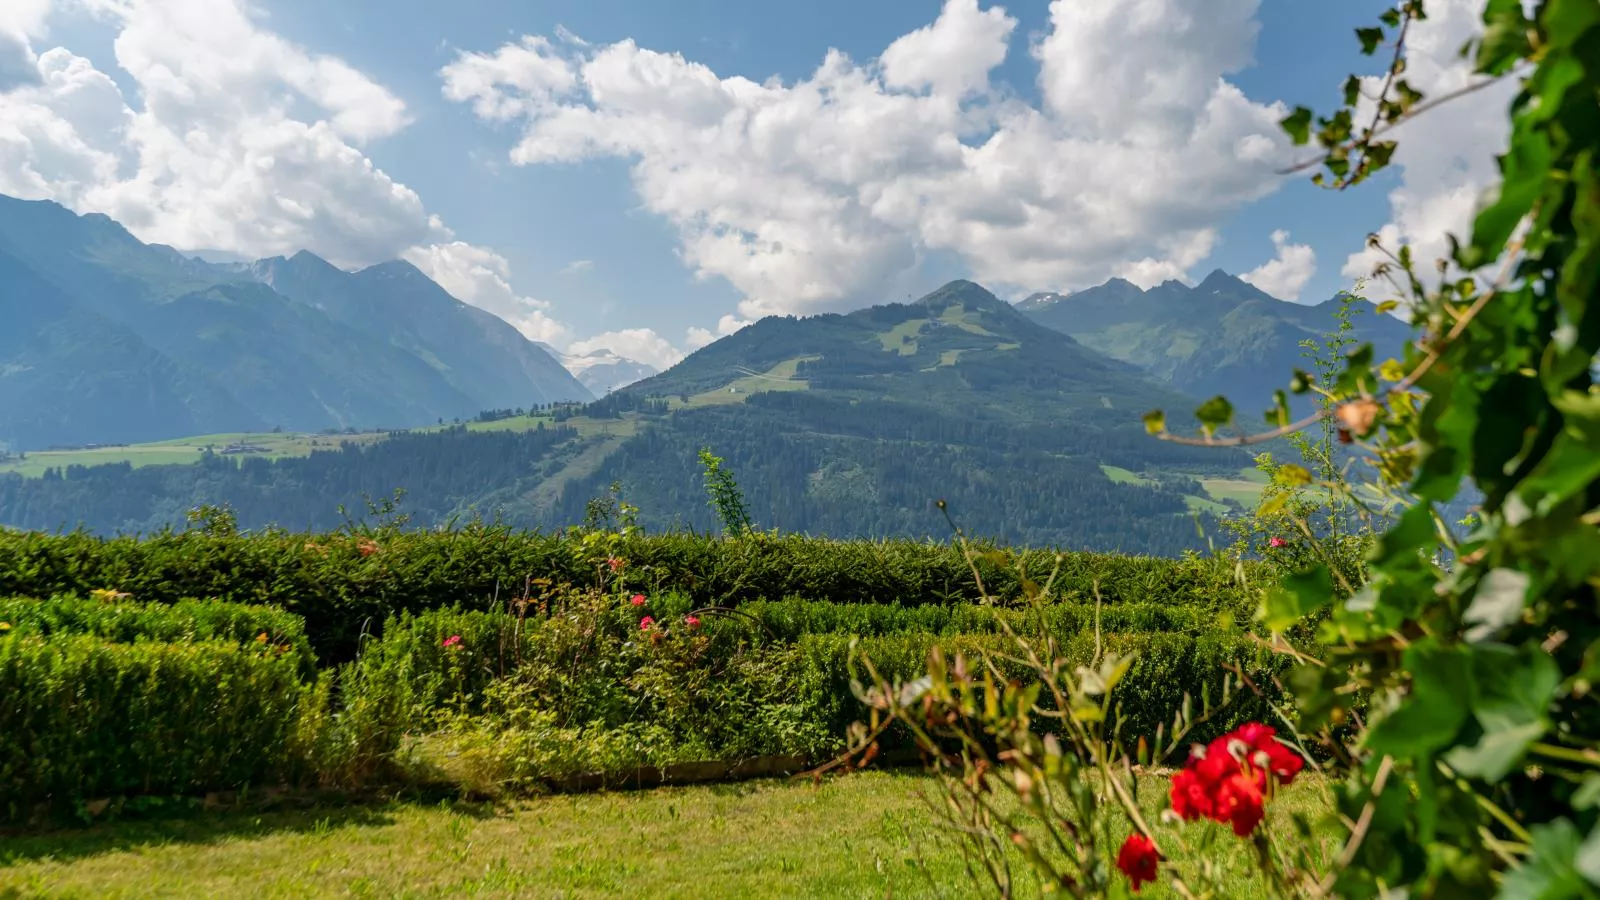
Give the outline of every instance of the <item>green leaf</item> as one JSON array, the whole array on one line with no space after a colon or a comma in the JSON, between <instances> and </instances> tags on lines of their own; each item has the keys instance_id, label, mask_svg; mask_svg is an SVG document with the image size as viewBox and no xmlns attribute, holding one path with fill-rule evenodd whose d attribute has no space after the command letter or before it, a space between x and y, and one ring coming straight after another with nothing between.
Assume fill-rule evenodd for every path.
<instances>
[{"instance_id":1,"label":"green leaf","mask_svg":"<svg viewBox=\"0 0 1600 900\"><path fill-rule=\"evenodd\" d=\"M1310 136L1310 126L1312 119L1312 110L1302 106L1297 106L1293 112L1280 121L1280 125L1296 145L1303 145L1309 142Z\"/></svg>"},{"instance_id":2,"label":"green leaf","mask_svg":"<svg viewBox=\"0 0 1600 900\"><path fill-rule=\"evenodd\" d=\"M1481 778L1492 783L1500 781L1521 760L1529 746L1540 739L1549 729L1548 711L1561 680L1561 672L1551 657L1535 644L1515 651L1503 645L1480 646L1472 650L1474 687L1472 711L1484 735L1474 747L1458 747L1446 756L1446 760L1463 775Z\"/></svg>"},{"instance_id":3,"label":"green leaf","mask_svg":"<svg viewBox=\"0 0 1600 900\"><path fill-rule=\"evenodd\" d=\"M1538 130L1517 128L1513 130L1511 145L1501 162L1504 175L1497 199L1478 214L1473 227L1472 247L1479 259L1490 260L1498 258L1518 223L1529 211L1546 187L1553 154L1547 136Z\"/></svg>"},{"instance_id":4,"label":"green leaf","mask_svg":"<svg viewBox=\"0 0 1600 900\"><path fill-rule=\"evenodd\" d=\"M1417 549L1428 545L1437 537L1430 503L1419 502L1407 509L1390 529L1380 537L1373 561L1380 566L1384 566L1403 554L1413 553Z\"/></svg>"},{"instance_id":5,"label":"green leaf","mask_svg":"<svg viewBox=\"0 0 1600 900\"><path fill-rule=\"evenodd\" d=\"M1195 411L1195 415L1208 434L1217 428L1232 421L1234 416L1234 410L1232 404L1224 397L1219 395L1205 402Z\"/></svg>"},{"instance_id":6,"label":"green leaf","mask_svg":"<svg viewBox=\"0 0 1600 900\"><path fill-rule=\"evenodd\" d=\"M1476 745L1456 747L1445 755L1445 761L1460 775L1481 778L1491 783L1499 782L1512 770L1531 744L1537 741L1547 730L1542 724L1529 724L1506 730L1485 733Z\"/></svg>"},{"instance_id":7,"label":"green leaf","mask_svg":"<svg viewBox=\"0 0 1600 900\"><path fill-rule=\"evenodd\" d=\"M1600 886L1600 823L1596 823L1583 843L1576 851L1574 861L1575 867L1581 876L1592 885Z\"/></svg>"},{"instance_id":8,"label":"green leaf","mask_svg":"<svg viewBox=\"0 0 1600 900\"><path fill-rule=\"evenodd\" d=\"M1283 631L1296 624L1312 613L1328 605L1334 597L1332 576L1327 566L1320 565L1312 569L1288 576L1267 591L1259 618L1272 631Z\"/></svg>"},{"instance_id":9,"label":"green leaf","mask_svg":"<svg viewBox=\"0 0 1600 900\"><path fill-rule=\"evenodd\" d=\"M1372 56L1383 42L1385 34L1383 28L1369 27L1356 29L1356 34L1361 46L1361 52L1365 55Z\"/></svg>"},{"instance_id":10,"label":"green leaf","mask_svg":"<svg viewBox=\"0 0 1600 900\"><path fill-rule=\"evenodd\" d=\"M1450 745L1469 716L1471 699L1462 688L1473 684L1469 657L1462 648L1442 646L1431 639L1411 645L1404 653L1404 666L1412 675L1411 692L1400 705L1373 724L1364 737L1364 743L1373 753L1405 758L1429 755Z\"/></svg>"},{"instance_id":11,"label":"green leaf","mask_svg":"<svg viewBox=\"0 0 1600 900\"><path fill-rule=\"evenodd\" d=\"M1361 79L1357 76L1353 74L1348 77L1343 86L1343 101L1346 106L1355 106L1358 102L1360 98Z\"/></svg>"},{"instance_id":12,"label":"green leaf","mask_svg":"<svg viewBox=\"0 0 1600 900\"><path fill-rule=\"evenodd\" d=\"M1160 410L1153 410L1143 415L1142 420L1146 428L1147 432L1153 435L1162 433L1166 431L1165 419L1164 412Z\"/></svg>"},{"instance_id":13,"label":"green leaf","mask_svg":"<svg viewBox=\"0 0 1600 900\"><path fill-rule=\"evenodd\" d=\"M1594 891L1586 886L1584 876L1578 871L1579 834L1572 821L1563 818L1530 827L1532 855L1517 868L1508 873L1501 885L1500 900L1561 900L1594 896Z\"/></svg>"},{"instance_id":14,"label":"green leaf","mask_svg":"<svg viewBox=\"0 0 1600 900\"><path fill-rule=\"evenodd\" d=\"M1383 12L1380 16L1380 21L1389 28L1397 28L1401 20L1401 14L1398 7L1391 7Z\"/></svg>"},{"instance_id":15,"label":"green leaf","mask_svg":"<svg viewBox=\"0 0 1600 900\"><path fill-rule=\"evenodd\" d=\"M1390 299L1377 304L1376 309L1376 314L1386 314L1397 308L1399 305L1398 301Z\"/></svg>"},{"instance_id":16,"label":"green leaf","mask_svg":"<svg viewBox=\"0 0 1600 900\"><path fill-rule=\"evenodd\" d=\"M1584 810L1600 806L1600 775L1590 775L1582 783L1580 787L1574 794L1572 800L1573 809Z\"/></svg>"},{"instance_id":17,"label":"green leaf","mask_svg":"<svg viewBox=\"0 0 1600 900\"><path fill-rule=\"evenodd\" d=\"M1471 603L1464 614L1464 620L1470 626L1465 637L1470 642L1480 642L1506 626L1520 621L1531 580L1527 573L1505 568L1498 568L1491 571L1480 580Z\"/></svg>"},{"instance_id":18,"label":"green leaf","mask_svg":"<svg viewBox=\"0 0 1600 900\"><path fill-rule=\"evenodd\" d=\"M1293 373L1290 384L1290 392L1297 394L1303 394L1309 391L1316 382L1312 376L1302 370L1296 369Z\"/></svg>"}]
</instances>

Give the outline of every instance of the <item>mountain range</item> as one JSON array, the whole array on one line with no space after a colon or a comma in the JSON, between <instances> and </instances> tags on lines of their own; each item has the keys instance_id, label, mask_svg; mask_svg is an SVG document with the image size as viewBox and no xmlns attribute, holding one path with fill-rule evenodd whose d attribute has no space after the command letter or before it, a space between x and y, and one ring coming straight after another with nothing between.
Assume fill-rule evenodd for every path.
<instances>
[{"instance_id":1,"label":"mountain range","mask_svg":"<svg viewBox=\"0 0 1600 900\"><path fill-rule=\"evenodd\" d=\"M0 441L23 450L63 444L138 442L199 433L404 428L475 415L479 410L592 399L593 395L553 357L503 320L457 300L412 265L399 260L348 273L309 253L248 263L216 264L138 240L105 215L78 215L54 203L0 197L0 375Z\"/></svg>"},{"instance_id":2,"label":"mountain range","mask_svg":"<svg viewBox=\"0 0 1600 900\"><path fill-rule=\"evenodd\" d=\"M841 537L946 536L941 499L969 532L1019 543L1165 554L1206 546L1206 523L1251 489L1239 476L1251 463L1244 451L1189 447L1151 439L1140 416L1157 407L1180 429L1199 399L1226 393L1247 411L1306 363L1301 345L1334 329L1341 297L1313 307L1284 302L1218 271L1193 288L1173 281L1145 291L1121 279L1072 294L1037 294L1013 306L971 281L955 281L913 303L893 303L844 314L765 318L698 350L659 374L608 351L561 358L491 315L459 302L413 267L397 261L347 273L308 253L251 262L207 261L135 240L108 218L75 215L57 206L0 200L0 320L12 326L0 331L0 436L62 443L261 429L434 426L348 444L308 440L294 458L247 450L231 457L195 449L196 464L49 468L43 478L0 473L0 526L141 531L182 523L185 511L201 503L230 504L245 527L333 528L366 500L406 489L405 509L420 526L484 515L531 527L559 527L583 520L591 500L618 483L648 528L715 528L696 455L708 446L736 473L758 526ZM1411 333L1406 325L1353 302L1358 337L1395 356ZM524 416L512 411L559 400L588 400Z\"/></svg>"},{"instance_id":3,"label":"mountain range","mask_svg":"<svg viewBox=\"0 0 1600 900\"><path fill-rule=\"evenodd\" d=\"M1146 290L1120 278L1071 294L1044 292L1031 295L1016 307L1037 322L1071 336L1086 346L1117 359L1132 363L1200 400L1221 394L1230 398L1242 414L1266 409L1272 404L1274 391L1285 387L1294 368L1309 369L1304 342L1319 342L1338 326L1337 313L1345 298L1337 296L1314 306L1280 301L1241 279L1217 270L1193 287L1172 280ZM1372 344L1378 360L1400 356L1413 331L1410 326L1359 298L1350 298L1351 339Z\"/></svg>"},{"instance_id":4,"label":"mountain range","mask_svg":"<svg viewBox=\"0 0 1600 900\"><path fill-rule=\"evenodd\" d=\"M540 342L539 346L561 361L564 366L596 397L602 397L616 390L659 373L658 369L648 364L623 357L609 349L598 349L584 354L564 354L549 345Z\"/></svg>"}]
</instances>

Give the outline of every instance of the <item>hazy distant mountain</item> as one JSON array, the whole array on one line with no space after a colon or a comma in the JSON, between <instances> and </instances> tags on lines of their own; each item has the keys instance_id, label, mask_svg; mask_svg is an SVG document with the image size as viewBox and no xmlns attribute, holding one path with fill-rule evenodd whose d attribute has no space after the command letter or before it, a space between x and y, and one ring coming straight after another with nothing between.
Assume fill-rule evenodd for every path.
<instances>
[{"instance_id":1,"label":"hazy distant mountain","mask_svg":"<svg viewBox=\"0 0 1600 900\"><path fill-rule=\"evenodd\" d=\"M387 263L354 273L343 272L310 254L249 264L221 264L190 257L164 246L143 244L105 215L79 216L54 203L0 198L0 313L6 326L0 340L0 439L28 449L55 444L136 441L240 430L410 427L498 408L592 397L560 364L502 320L454 299L408 263Z\"/></svg>"},{"instance_id":2,"label":"hazy distant mountain","mask_svg":"<svg viewBox=\"0 0 1600 900\"><path fill-rule=\"evenodd\" d=\"M601 349L587 354L562 356L562 363L589 390L597 397L602 397L614 391L659 373L655 367L623 357L609 350Z\"/></svg>"},{"instance_id":3,"label":"hazy distant mountain","mask_svg":"<svg viewBox=\"0 0 1600 900\"><path fill-rule=\"evenodd\" d=\"M1074 294L1036 293L1017 305L1018 311L1107 355L1137 365L1198 399L1225 394L1249 417L1271 405L1273 390L1286 388L1293 368L1311 368L1300 343L1320 339L1337 326L1338 297L1314 306L1280 301L1238 278L1217 269L1194 288L1172 280L1145 291L1120 278ZM1413 333L1409 325L1358 300L1352 322L1358 342L1371 342L1379 360L1399 355Z\"/></svg>"}]
</instances>

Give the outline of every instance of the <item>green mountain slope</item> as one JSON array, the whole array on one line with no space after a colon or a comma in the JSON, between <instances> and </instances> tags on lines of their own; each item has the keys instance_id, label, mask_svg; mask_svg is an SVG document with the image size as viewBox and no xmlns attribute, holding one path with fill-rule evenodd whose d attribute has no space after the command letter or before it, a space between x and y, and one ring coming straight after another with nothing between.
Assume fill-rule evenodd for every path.
<instances>
[{"instance_id":1,"label":"green mountain slope","mask_svg":"<svg viewBox=\"0 0 1600 900\"><path fill-rule=\"evenodd\" d=\"M1313 306L1281 301L1220 269L1192 288L1173 280L1144 291L1120 278L1071 295L1035 294L1016 307L1033 319L1111 357L1134 364L1199 399L1225 394L1248 416L1271 406L1273 390L1286 387L1293 368L1309 368L1300 342L1319 339L1337 327L1338 298ZM1370 303L1356 302L1352 321L1357 341L1373 343L1378 360L1398 355L1412 333L1407 323L1377 312Z\"/></svg>"},{"instance_id":2,"label":"green mountain slope","mask_svg":"<svg viewBox=\"0 0 1600 900\"><path fill-rule=\"evenodd\" d=\"M456 300L408 263L388 263L355 273L343 272L309 254L245 266L208 264L164 246L143 244L105 215L78 216L57 204L0 197L0 299L8 327L0 347L0 441L25 448L90 442L109 443L278 426L293 430L420 426L445 418L469 417L482 410L593 397L555 359L502 320Z\"/></svg>"},{"instance_id":3,"label":"green mountain slope","mask_svg":"<svg viewBox=\"0 0 1600 900\"><path fill-rule=\"evenodd\" d=\"M581 522L587 502L618 481L648 527L716 528L695 455L709 445L735 471L758 526L842 537L949 536L940 499L968 532L1018 542L1160 554L1204 545L1191 510L1215 510L1197 476L1231 476L1247 463L1241 453L1176 446L1149 438L1139 417L1155 406L1179 413L1194 403L1132 365L1112 360L1034 321L975 284L956 282L917 302L803 319L766 318L693 354L678 365L578 410L402 437L299 459L208 459L199 466L100 467L53 479L0 475L0 522L29 528L83 523L98 530L156 528L200 502L233 504L247 528L274 522L295 527L338 525L337 503L361 510L363 494L378 498L404 487L415 523L428 526L461 515L500 516L516 524L551 527Z\"/></svg>"}]
</instances>

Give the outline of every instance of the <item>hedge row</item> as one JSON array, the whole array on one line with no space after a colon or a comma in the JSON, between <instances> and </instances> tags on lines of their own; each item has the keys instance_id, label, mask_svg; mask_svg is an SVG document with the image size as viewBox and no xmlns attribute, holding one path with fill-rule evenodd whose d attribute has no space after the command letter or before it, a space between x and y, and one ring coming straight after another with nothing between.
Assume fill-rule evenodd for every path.
<instances>
[{"instance_id":1,"label":"hedge row","mask_svg":"<svg viewBox=\"0 0 1600 900\"><path fill-rule=\"evenodd\" d=\"M351 659L362 630L377 627L390 615L458 605L482 609L523 591L532 579L582 585L595 579L594 563L572 537L473 525L454 531L325 535L270 532L248 536L199 532L167 533L141 539L0 531L0 596L86 595L93 590L121 590L142 601L173 602L188 598L214 598L237 603L275 605L304 616L316 653L325 660ZM833 541L795 536L724 539L681 534L628 537L617 549L628 585L652 593L683 592L697 604L733 605L790 598L923 606L975 600L979 593L966 559L954 546L908 541ZM1176 560L1030 549L987 556L978 564L986 587L995 597L1017 598L1024 578L1043 583L1060 560L1053 591L1064 600L1089 603L1097 592L1105 604L1162 603L1226 610L1243 619L1253 606L1230 563L1199 559Z\"/></svg>"},{"instance_id":2,"label":"hedge row","mask_svg":"<svg viewBox=\"0 0 1600 900\"><path fill-rule=\"evenodd\" d=\"M182 601L172 604L58 597L47 600L23 598L0 598L0 623L5 623L15 635L89 634L115 643L133 643L140 640L169 643L218 640L237 644L258 643L287 649L307 676L313 673L317 664L301 617L277 608L212 601Z\"/></svg>"},{"instance_id":3,"label":"hedge row","mask_svg":"<svg viewBox=\"0 0 1600 900\"><path fill-rule=\"evenodd\" d=\"M297 763L295 742L304 702L313 695L292 655L226 641L109 643L97 635L13 634L0 640L0 808L12 820L27 814L33 804L130 794L167 794L281 782L293 776Z\"/></svg>"}]
</instances>

